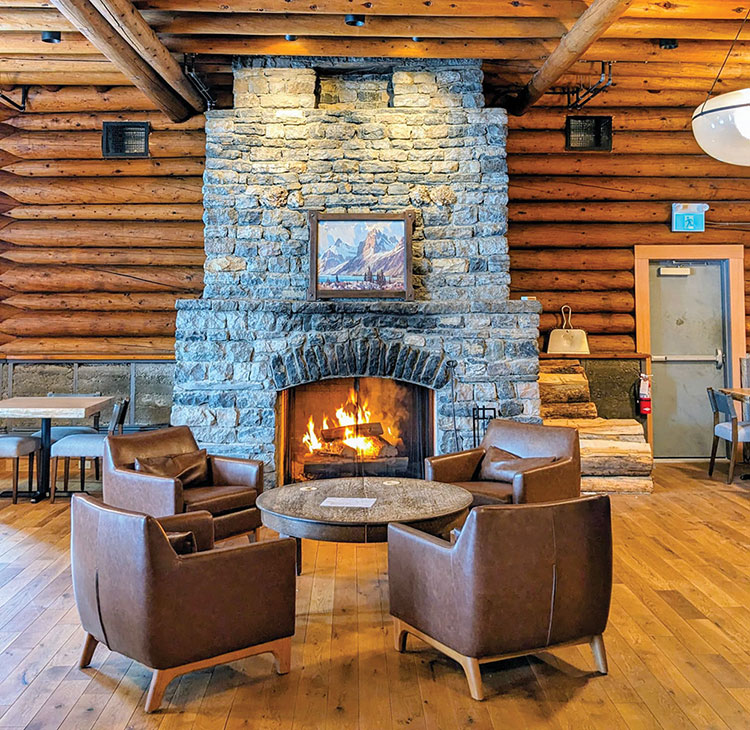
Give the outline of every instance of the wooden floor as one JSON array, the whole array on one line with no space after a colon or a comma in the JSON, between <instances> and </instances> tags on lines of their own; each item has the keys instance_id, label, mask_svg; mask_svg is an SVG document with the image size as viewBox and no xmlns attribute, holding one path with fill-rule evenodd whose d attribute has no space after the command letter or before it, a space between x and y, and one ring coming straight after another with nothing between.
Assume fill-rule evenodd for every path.
<instances>
[{"instance_id":1,"label":"wooden floor","mask_svg":"<svg viewBox=\"0 0 750 730\"><path fill-rule=\"evenodd\" d=\"M142 709L150 673L144 667L99 647L89 670L75 668L82 640L70 584L68 504L0 504L0 728L85 730L208 729L296 730L406 728L423 730L561 728L610 730L620 728L750 728L750 482L706 481L701 465L662 465L656 470L657 488L652 496L614 496L615 582L610 623L605 635L611 673L606 678L593 674L593 661L585 647L556 652L558 667L531 658L484 667L487 701L473 702L457 665L410 637L405 656L391 650L385 547L307 543L298 593L298 615L291 673L281 678L273 673L270 657L263 656L183 677L169 686L163 710L148 717Z\"/></svg>"}]
</instances>

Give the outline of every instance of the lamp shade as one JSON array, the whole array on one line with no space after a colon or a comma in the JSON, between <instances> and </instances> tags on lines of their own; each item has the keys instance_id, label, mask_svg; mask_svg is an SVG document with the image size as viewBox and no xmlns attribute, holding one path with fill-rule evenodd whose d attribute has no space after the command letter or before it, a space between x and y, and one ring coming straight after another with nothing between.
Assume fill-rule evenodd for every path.
<instances>
[{"instance_id":1,"label":"lamp shade","mask_svg":"<svg viewBox=\"0 0 750 730\"><path fill-rule=\"evenodd\" d=\"M725 163L750 166L750 87L716 96L697 107L692 116L692 130L697 143L708 155Z\"/></svg>"}]
</instances>

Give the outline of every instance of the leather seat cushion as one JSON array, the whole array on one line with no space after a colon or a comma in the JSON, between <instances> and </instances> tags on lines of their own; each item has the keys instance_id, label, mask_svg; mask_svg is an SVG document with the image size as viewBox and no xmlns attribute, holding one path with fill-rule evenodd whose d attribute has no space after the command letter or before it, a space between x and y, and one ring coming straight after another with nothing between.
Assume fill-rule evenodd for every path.
<instances>
[{"instance_id":1,"label":"leather seat cushion","mask_svg":"<svg viewBox=\"0 0 750 730\"><path fill-rule=\"evenodd\" d=\"M184 488L198 487L206 484L208 477L208 462L206 450L202 449L197 451L170 455L141 458L135 458L135 470L158 476L180 479Z\"/></svg>"},{"instance_id":2,"label":"leather seat cushion","mask_svg":"<svg viewBox=\"0 0 750 730\"><path fill-rule=\"evenodd\" d=\"M473 497L472 507L497 504L508 504L513 502L513 494L512 485L509 483L493 481L472 481L468 482L455 482L456 485L461 487L472 493Z\"/></svg>"},{"instance_id":3,"label":"leather seat cushion","mask_svg":"<svg viewBox=\"0 0 750 730\"><path fill-rule=\"evenodd\" d=\"M517 473L553 463L557 459L553 457L534 457L524 458L513 455L491 446L482 461L480 472L481 479L489 481L512 482Z\"/></svg>"},{"instance_id":4,"label":"leather seat cushion","mask_svg":"<svg viewBox=\"0 0 750 730\"><path fill-rule=\"evenodd\" d=\"M211 486L207 487L194 487L183 490L183 498L185 505L185 511L193 511L206 510L215 516L253 507L255 506L257 495L257 490L244 486Z\"/></svg>"},{"instance_id":5,"label":"leather seat cushion","mask_svg":"<svg viewBox=\"0 0 750 730\"><path fill-rule=\"evenodd\" d=\"M218 541L257 529L262 523L259 509L255 508L241 510L214 517L214 530L215 540Z\"/></svg>"}]
</instances>

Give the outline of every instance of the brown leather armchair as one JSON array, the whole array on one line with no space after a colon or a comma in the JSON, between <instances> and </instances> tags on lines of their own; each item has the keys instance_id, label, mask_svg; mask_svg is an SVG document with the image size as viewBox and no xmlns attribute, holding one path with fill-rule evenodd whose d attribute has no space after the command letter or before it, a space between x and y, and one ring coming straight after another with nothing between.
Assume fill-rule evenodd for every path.
<instances>
[{"instance_id":1,"label":"brown leather armchair","mask_svg":"<svg viewBox=\"0 0 750 730\"><path fill-rule=\"evenodd\" d=\"M394 620L394 638L397 651L404 652L407 634L412 634L457 661L464 669L473 699L484 699L479 664L535 653L564 645L590 643L599 673L607 674L606 655L602 636L608 620L612 580L612 547L609 497L599 496L568 501L515 507L503 505L479 507L471 511L457 541L452 544L403 525L389 524L388 547L390 610Z\"/></svg>"},{"instance_id":2,"label":"brown leather armchair","mask_svg":"<svg viewBox=\"0 0 750 730\"><path fill-rule=\"evenodd\" d=\"M195 512L160 519L116 509L85 496L73 495L71 544L73 587L81 623L87 634L79 666L88 667L98 643L154 669L146 703L147 713L158 708L168 683L181 674L267 652L273 653L279 674L290 670L291 639L295 628L295 543L293 539L273 540L213 550L213 520L208 512ZM178 556L164 531L192 533L197 552Z\"/></svg>"},{"instance_id":3,"label":"brown leather armchair","mask_svg":"<svg viewBox=\"0 0 750 730\"><path fill-rule=\"evenodd\" d=\"M184 489L180 479L157 476L133 469L136 459L184 454L196 452L199 448L188 426L175 427L126 435L109 435L105 443L102 486L104 502L109 505L158 517L205 509L213 515L216 541L251 532L254 539L261 524L260 512L256 506L256 498L263 490L263 465L260 461L208 455L209 466L207 483Z\"/></svg>"},{"instance_id":4,"label":"brown leather armchair","mask_svg":"<svg viewBox=\"0 0 750 730\"><path fill-rule=\"evenodd\" d=\"M580 497L581 474L579 441L577 429L523 423L502 419L492 419L479 448L430 457L425 460L425 475L427 479L455 484L469 490L474 496L473 506L492 504L546 502ZM486 479L482 477L482 467L491 447L506 451L518 457L499 479ZM551 457L555 459L552 463L540 464L540 460Z\"/></svg>"}]
</instances>

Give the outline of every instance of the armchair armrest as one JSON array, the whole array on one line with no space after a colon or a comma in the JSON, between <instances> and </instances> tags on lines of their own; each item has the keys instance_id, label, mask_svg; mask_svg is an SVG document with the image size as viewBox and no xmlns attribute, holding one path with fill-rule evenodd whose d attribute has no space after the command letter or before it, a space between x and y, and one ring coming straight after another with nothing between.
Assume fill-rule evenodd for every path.
<instances>
[{"instance_id":1,"label":"armchair armrest","mask_svg":"<svg viewBox=\"0 0 750 730\"><path fill-rule=\"evenodd\" d=\"M225 485L254 487L259 495L263 491L263 462L258 460L245 459L221 456L209 455L209 461L213 485L218 486Z\"/></svg>"},{"instance_id":2,"label":"armchair armrest","mask_svg":"<svg viewBox=\"0 0 750 730\"><path fill-rule=\"evenodd\" d=\"M436 625L451 625L455 612L455 602L453 598L452 564L455 545L436 537L404 525L390 524L388 528L388 552L390 607L391 614L433 636Z\"/></svg>"},{"instance_id":3,"label":"armchair armrest","mask_svg":"<svg viewBox=\"0 0 750 730\"><path fill-rule=\"evenodd\" d=\"M526 503L559 501L579 497L581 480L579 461L573 458L567 458L545 465L516 473L513 480L513 503Z\"/></svg>"},{"instance_id":4,"label":"armchair armrest","mask_svg":"<svg viewBox=\"0 0 750 730\"><path fill-rule=\"evenodd\" d=\"M451 483L472 481L481 461L485 454L485 448L468 450L425 458L425 479Z\"/></svg>"},{"instance_id":5,"label":"armchair armrest","mask_svg":"<svg viewBox=\"0 0 750 730\"><path fill-rule=\"evenodd\" d=\"M146 663L157 669L180 665L293 635L295 627L296 569L296 545L293 539L287 538L212 550L175 557L173 566L154 586L156 611L149 632L152 639Z\"/></svg>"},{"instance_id":6,"label":"armchair armrest","mask_svg":"<svg viewBox=\"0 0 750 730\"><path fill-rule=\"evenodd\" d=\"M106 461L103 479L103 501L109 505L158 517L182 513L183 505L182 484L180 480L157 476L119 467L107 468Z\"/></svg>"},{"instance_id":7,"label":"armchair armrest","mask_svg":"<svg viewBox=\"0 0 750 730\"><path fill-rule=\"evenodd\" d=\"M213 517L210 512L203 510L161 517L156 520L166 532L191 532L194 536L197 551L211 550L214 546L214 524Z\"/></svg>"}]
</instances>

